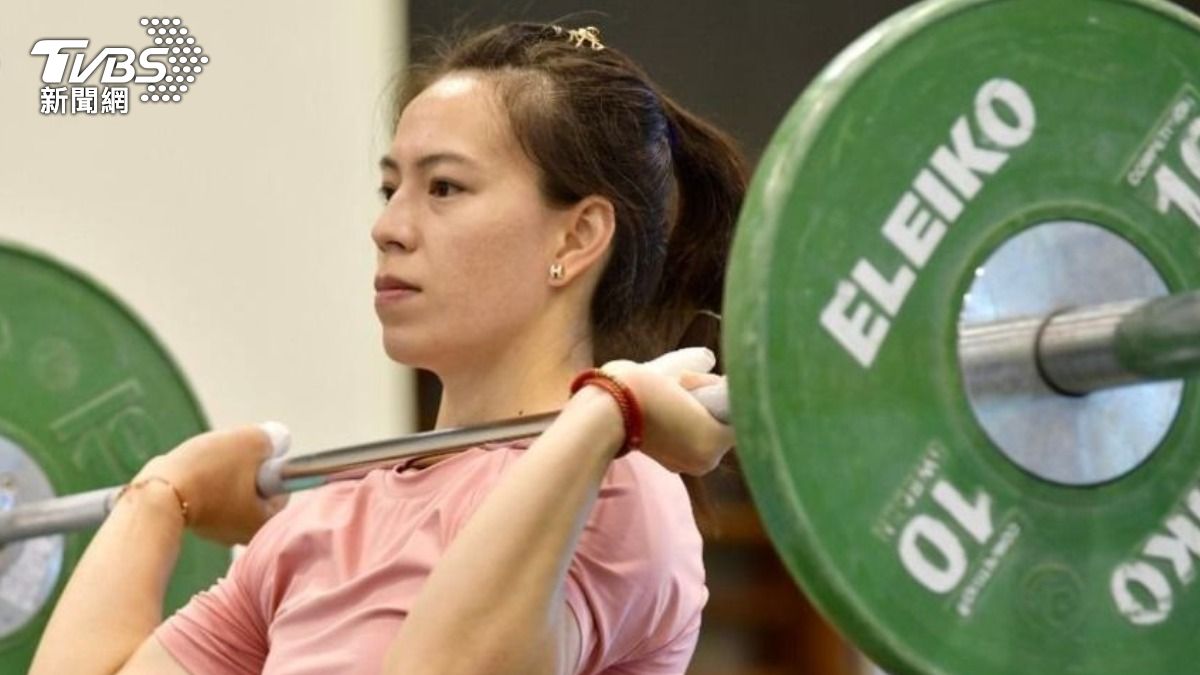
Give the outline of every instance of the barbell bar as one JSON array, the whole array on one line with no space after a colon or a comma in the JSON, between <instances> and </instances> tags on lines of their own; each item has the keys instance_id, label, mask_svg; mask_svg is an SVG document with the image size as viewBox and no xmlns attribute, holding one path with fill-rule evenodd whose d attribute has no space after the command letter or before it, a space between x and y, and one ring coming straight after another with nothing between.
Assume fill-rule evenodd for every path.
<instances>
[{"instance_id":1,"label":"barbell bar","mask_svg":"<svg viewBox=\"0 0 1200 675\"><path fill-rule=\"evenodd\" d=\"M994 372L1001 381L1005 372L1024 365L1031 351L1036 367L1046 385L1065 395L1084 395L1096 391L1147 382L1188 378L1200 372L1200 292L1193 291L1154 300L1140 300L1063 310L1047 316L1013 319L962 327L959 339L961 360L964 370Z\"/></svg>"},{"instance_id":2,"label":"barbell bar","mask_svg":"<svg viewBox=\"0 0 1200 675\"><path fill-rule=\"evenodd\" d=\"M1067 394L1082 395L1096 390L1164 379L1180 379L1200 372L1200 291L1164 298L1065 311L1045 317L1003 321L965 328L959 341L965 368L1006 370L1023 359L1020 350L1011 347L1034 339L1038 365L1048 385ZM431 431L264 462L257 476L258 493L264 497L317 487L328 482L360 477L370 470L394 465L404 460L450 453L477 445L506 441L537 435L549 427L558 414L553 412L465 427ZM120 487L114 487L19 505L0 513L0 544L27 538L98 526L110 513ZM691 392L716 419L725 423L730 421L728 394L725 385L711 385Z\"/></svg>"}]
</instances>

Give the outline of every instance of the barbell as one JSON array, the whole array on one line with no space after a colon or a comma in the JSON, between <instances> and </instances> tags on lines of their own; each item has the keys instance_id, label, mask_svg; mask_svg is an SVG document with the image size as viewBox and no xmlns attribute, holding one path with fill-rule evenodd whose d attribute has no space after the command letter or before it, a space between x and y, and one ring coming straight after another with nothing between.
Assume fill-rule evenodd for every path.
<instances>
[{"instance_id":1,"label":"barbell","mask_svg":"<svg viewBox=\"0 0 1200 675\"><path fill-rule=\"evenodd\" d=\"M827 616L874 660L895 673L1091 673L1176 672L1189 668L1193 627L1200 625L1200 590L1193 588L1200 551L1200 393L1191 378L1200 363L1200 20L1158 0L928 0L875 27L833 61L790 110L757 169L738 225L727 281L721 343L730 387L700 394L715 415L728 402L743 470L770 538L794 577ZM16 609L0 628L33 632L59 578L85 543L81 537L38 536L98 523L111 503L111 491L149 457L203 428L194 400L164 351L115 301L54 262L0 248L0 367L23 394L0 407L0 452L12 477L1 524L0 599ZM308 487L410 456L538 433L554 419L548 415L286 458L265 464L258 483L264 494ZM71 313L33 301L51 277L71 299ZM99 489L56 500L74 480ZM21 331L41 321L46 334L29 339ZM5 589L19 586L28 591L21 605ZM103 342L103 351L79 352L89 340Z\"/></svg>"},{"instance_id":2,"label":"barbell","mask_svg":"<svg viewBox=\"0 0 1200 675\"><path fill-rule=\"evenodd\" d=\"M968 326L961 333L959 348L966 371L985 374L990 388L999 390L1005 395L1048 388L1069 396L1166 379L1179 379L1200 372L1200 290L1156 300L1136 301L1073 310L1052 315ZM466 427L442 429L289 457L272 458L261 466L256 479L258 492L263 498L318 487L329 482L360 478L373 469L392 467L403 460L451 453L475 446L530 437L545 431L559 415L556 411ZM0 544L100 525L113 507L121 486L112 486L69 496L10 505L0 513ZM731 424L727 387L719 383L690 392L718 421ZM1012 372L1035 370L1039 377L1026 380L1014 379Z\"/></svg>"}]
</instances>

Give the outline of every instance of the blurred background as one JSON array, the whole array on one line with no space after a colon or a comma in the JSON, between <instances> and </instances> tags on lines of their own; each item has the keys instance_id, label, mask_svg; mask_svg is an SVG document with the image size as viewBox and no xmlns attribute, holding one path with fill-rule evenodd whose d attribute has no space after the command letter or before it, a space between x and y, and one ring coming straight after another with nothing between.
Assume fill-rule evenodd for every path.
<instances>
[{"instance_id":1,"label":"blurred background","mask_svg":"<svg viewBox=\"0 0 1200 675\"><path fill-rule=\"evenodd\" d=\"M907 3L901 1L701 0L660 2L555 0L361 0L353 3L233 2L88 3L47 0L6 13L0 31L0 241L37 249L91 276L128 304L162 340L185 371L214 427L276 418L291 425L298 453L429 428L439 395L435 379L391 363L383 354L372 306L373 249L368 234L378 207L376 161L387 145L390 96L395 77L422 38L513 19L599 26L605 43L629 52L675 99L732 132L755 161L786 111L817 71L856 36ZM823 622L793 584L764 535L734 462L708 479L718 509L720 534L707 542L710 600L692 674L870 673L867 663ZM41 60L28 52L42 38L87 37L97 45L146 45L142 16L181 16L212 60L182 102L165 106L131 101L128 115L62 116L39 114Z\"/></svg>"}]
</instances>

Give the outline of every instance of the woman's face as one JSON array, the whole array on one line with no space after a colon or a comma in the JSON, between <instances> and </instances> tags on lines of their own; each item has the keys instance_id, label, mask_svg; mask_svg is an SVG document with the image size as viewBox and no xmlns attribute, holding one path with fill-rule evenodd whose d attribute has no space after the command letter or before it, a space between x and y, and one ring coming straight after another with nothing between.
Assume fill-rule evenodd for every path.
<instances>
[{"instance_id":1,"label":"woman's face","mask_svg":"<svg viewBox=\"0 0 1200 675\"><path fill-rule=\"evenodd\" d=\"M566 218L566 211L551 209L539 191L537 171L514 137L491 82L471 73L452 73L435 82L408 105L399 121L389 150L381 162L381 185L386 203L371 232L377 248L377 288L382 277L396 277L419 288L414 292L385 291L376 293L376 312L381 323L385 350L393 360L439 372L448 366L491 357L527 328L549 299L548 271L552 259L556 219Z\"/></svg>"}]
</instances>

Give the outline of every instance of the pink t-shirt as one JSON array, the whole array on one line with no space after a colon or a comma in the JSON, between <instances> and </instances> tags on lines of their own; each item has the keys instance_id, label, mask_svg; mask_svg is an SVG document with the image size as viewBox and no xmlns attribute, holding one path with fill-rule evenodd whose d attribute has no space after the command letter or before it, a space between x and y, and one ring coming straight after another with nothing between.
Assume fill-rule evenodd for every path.
<instances>
[{"instance_id":1,"label":"pink t-shirt","mask_svg":"<svg viewBox=\"0 0 1200 675\"><path fill-rule=\"evenodd\" d=\"M379 673L387 650L436 562L507 468L520 459L531 440L475 447L426 468L379 469L358 480L340 481L293 497L288 507L262 527L222 580L199 594L155 631L158 641L191 673L268 673L272 675ZM693 653L708 592L704 582L701 539L682 480L642 453L631 453L611 464L569 567L564 596L581 629L581 656L576 673L683 674Z\"/></svg>"}]
</instances>

